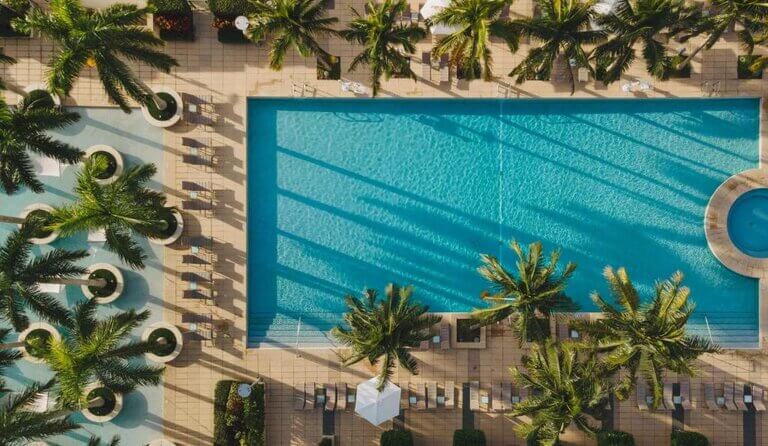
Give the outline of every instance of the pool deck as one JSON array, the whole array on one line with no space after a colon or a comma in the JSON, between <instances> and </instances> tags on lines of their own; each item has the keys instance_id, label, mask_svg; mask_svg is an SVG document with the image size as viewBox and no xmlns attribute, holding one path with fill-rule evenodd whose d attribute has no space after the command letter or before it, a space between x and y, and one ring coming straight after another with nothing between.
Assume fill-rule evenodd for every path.
<instances>
[{"instance_id":1,"label":"pool deck","mask_svg":"<svg viewBox=\"0 0 768 446\"><path fill-rule=\"evenodd\" d=\"M268 70L266 48L253 45L222 45L217 42L209 12L195 13L197 41L190 43L169 43L167 49L182 65L166 76L141 67L141 76L149 85L166 85L184 93L213 95L221 119L212 130L183 123L165 132L166 157L165 188L173 204L179 204L184 194L180 181L208 182L225 193L213 215L186 213L187 234L213 237L216 242L216 284L220 304L214 307L181 299L182 282L179 277L182 249L165 249L164 303L165 319L182 325L182 313L213 314L218 333L228 333L212 343L189 343L177 360L169 366L164 385L165 435L183 445L210 445L213 434L212 398L215 383L221 379L265 379L268 387L267 431L269 445L314 445L319 441L323 419L320 411L293 411L293 386L306 381L359 383L373 374L364 365L342 370L334 350L295 351L291 345L282 350L245 350L246 274L245 262L246 230L246 97L251 96L353 96L341 92L337 81L316 81L315 61L291 54L281 72ZM686 415L687 428L703 432L713 445L742 445L742 412L708 412L703 400L702 383L749 382L768 387L768 362L764 356L733 352L700 359L701 374L691 380L695 409ZM454 381L460 383L478 379L482 384L509 380L508 366L519 364L523 351L505 328L489 329L487 349L415 352L422 373L412 378L398 372L394 382ZM432 69L431 80L393 80L385 84L381 96L424 97L568 97L569 88L533 80L516 86L505 76L528 49L524 43L518 55L510 55L500 42L492 44L497 81L437 83L438 73ZM702 97L702 83L720 82L719 96L762 97L768 89L768 80L736 80L736 58L740 51L733 34L710 51L702 52L694 59L692 78L655 82L654 90L643 93L641 97ZM0 67L0 75L11 88L6 99L16 100L15 90L42 80L45 61L53 46L36 39L5 39L0 44L7 54L20 60L17 65ZM633 395L616 410L615 427L633 433L639 445L667 444L673 420L669 412L639 412ZM461 410L449 412L408 412L405 425L415 433L419 445L448 445L454 429L461 427ZM348 413L336 416L336 431L344 445L376 444L380 430L391 428L389 421L378 428ZM182 162L181 137L211 138L220 158L218 171L190 167ZM513 423L498 414L475 413L475 425L485 431L491 445L525 444L511 430ZM592 81L577 84L576 97L604 98L638 96L621 92L622 82L647 79L641 60L619 81L606 88ZM108 106L95 73L88 73L77 84L68 103L86 106ZM350 75L345 70L358 48L336 38L327 45L331 53L342 57L344 79L367 83L365 69ZM768 280L761 281L761 333L768 333ZM351 18L350 5L362 11L363 2L337 1L334 13L343 24ZM758 443L768 445L767 415L757 415ZM761 130L761 165L768 163L767 127L763 111ZM531 14L533 7L529 0L515 2L511 14ZM431 37L418 45L414 71L421 75L420 54L431 47ZM568 444L591 444L582 435L570 431L564 437ZM684 44L670 43L672 50L683 45L690 49L698 40Z\"/></svg>"}]
</instances>

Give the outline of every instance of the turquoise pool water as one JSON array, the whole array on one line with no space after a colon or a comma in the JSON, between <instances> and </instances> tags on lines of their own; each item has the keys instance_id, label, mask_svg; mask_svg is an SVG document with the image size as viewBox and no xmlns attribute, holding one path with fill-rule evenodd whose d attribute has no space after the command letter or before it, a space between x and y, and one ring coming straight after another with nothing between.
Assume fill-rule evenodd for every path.
<instances>
[{"instance_id":1,"label":"turquoise pool water","mask_svg":"<svg viewBox=\"0 0 768 446\"><path fill-rule=\"evenodd\" d=\"M327 343L324 333L340 319L344 295L370 287L381 289L390 281L415 285L415 296L436 312L465 312L481 304L479 295L486 285L476 272L480 253L494 253L512 269L512 253L505 245L513 238L525 244L540 239L548 249L562 248L562 259L577 262L578 268L566 291L585 311L595 310L588 296L593 290L608 293L601 274L605 265L625 266L644 294L651 293L654 280L668 277L678 268L684 272L698 308L689 328L706 335L705 315L714 339L728 345L754 345L757 341L757 282L726 270L708 250L703 229L704 208L717 186L732 174L758 165L759 105L758 99L666 100L429 100L251 99L248 108L248 178L249 340L251 345L294 345L298 335L301 346Z\"/></svg>"},{"instance_id":2,"label":"turquoise pool water","mask_svg":"<svg viewBox=\"0 0 768 446\"><path fill-rule=\"evenodd\" d=\"M728 233L735 246L743 252L754 257L764 258L768 257L768 189L753 189L745 193L736 200L731 207L728 214Z\"/></svg>"},{"instance_id":3,"label":"turquoise pool water","mask_svg":"<svg viewBox=\"0 0 768 446\"><path fill-rule=\"evenodd\" d=\"M95 144L110 144L122 153L126 164L155 163L158 167L158 174L150 184L159 189L163 180L163 159L162 130L151 126L144 120L139 109L128 115L115 108L75 108L71 109L81 114L81 121L59 132L52 132L56 138L70 143L84 150ZM92 423L78 413L72 420L84 427L52 440L48 443L63 446L85 445L91 435L101 436L105 444L114 435L121 435L123 445L143 445L156 438L163 437L163 385L158 387L142 388L124 397L124 407L120 415L111 422L100 424ZM163 289L162 252L160 248L145 241L140 242L148 254L147 268L139 273L122 266L115 255L105 250L102 244L88 243L84 233L67 239L59 238L52 246L67 249L87 249L90 255L84 263L106 262L120 266L126 282L125 293L112 304L99 306L98 315L103 316L133 308L138 311L148 309L152 312L148 325L163 318ZM65 166L60 177L40 177L45 185L45 194L36 194L26 191L10 196L0 194L0 212L15 216L27 205L34 202L57 204L68 202L73 198L72 192L77 166ZM32 381L45 382L53 376L46 366L21 360L8 369L6 379L10 388L16 389ZM79 287L68 286L56 297L69 306L85 299ZM13 227L9 225L0 225L0 240L4 240ZM49 245L32 248L36 254L50 250ZM135 338L140 339L141 330L136 330ZM30 313L30 320L37 321L37 317Z\"/></svg>"}]
</instances>

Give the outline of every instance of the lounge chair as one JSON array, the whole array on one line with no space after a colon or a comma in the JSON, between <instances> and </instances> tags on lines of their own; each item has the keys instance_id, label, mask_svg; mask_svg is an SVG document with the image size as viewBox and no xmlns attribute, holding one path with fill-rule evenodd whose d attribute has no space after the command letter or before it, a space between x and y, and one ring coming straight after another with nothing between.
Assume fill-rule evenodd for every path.
<instances>
[{"instance_id":1,"label":"lounge chair","mask_svg":"<svg viewBox=\"0 0 768 446\"><path fill-rule=\"evenodd\" d=\"M747 411L748 409L744 400L744 383L740 381L736 381L734 384L734 402L738 410Z\"/></svg>"},{"instance_id":2,"label":"lounge chair","mask_svg":"<svg viewBox=\"0 0 768 446\"><path fill-rule=\"evenodd\" d=\"M432 65L431 58L431 52L422 52L422 78L426 80L431 80Z\"/></svg>"},{"instance_id":3,"label":"lounge chair","mask_svg":"<svg viewBox=\"0 0 768 446\"><path fill-rule=\"evenodd\" d=\"M484 386L480 386L479 393L479 410L483 412L489 412L491 409L491 402L490 393L488 388Z\"/></svg>"},{"instance_id":4,"label":"lounge chair","mask_svg":"<svg viewBox=\"0 0 768 446\"><path fill-rule=\"evenodd\" d=\"M306 399L305 391L306 391L305 383L299 383L294 389L294 410L304 410L304 407Z\"/></svg>"},{"instance_id":5,"label":"lounge chair","mask_svg":"<svg viewBox=\"0 0 768 446\"><path fill-rule=\"evenodd\" d=\"M430 340L424 340L420 342L419 350L425 351L430 349Z\"/></svg>"},{"instance_id":6,"label":"lounge chair","mask_svg":"<svg viewBox=\"0 0 768 446\"><path fill-rule=\"evenodd\" d=\"M62 284L50 283L38 283L37 285L40 292L51 294L58 294L62 292L63 286Z\"/></svg>"},{"instance_id":7,"label":"lounge chair","mask_svg":"<svg viewBox=\"0 0 768 446\"><path fill-rule=\"evenodd\" d=\"M62 167L60 162L56 159L41 155L33 154L30 158L34 167L35 172L38 176L57 177L61 177L61 173Z\"/></svg>"},{"instance_id":8,"label":"lounge chair","mask_svg":"<svg viewBox=\"0 0 768 446\"><path fill-rule=\"evenodd\" d=\"M663 403L664 407L668 410L674 411L676 407L675 406L673 394L673 383L663 383Z\"/></svg>"},{"instance_id":9,"label":"lounge chair","mask_svg":"<svg viewBox=\"0 0 768 446\"><path fill-rule=\"evenodd\" d=\"M756 412L762 412L766 410L765 401L764 403L765 391L761 386L753 385L751 386L752 402Z\"/></svg>"},{"instance_id":10,"label":"lounge chair","mask_svg":"<svg viewBox=\"0 0 768 446\"><path fill-rule=\"evenodd\" d=\"M450 328L450 324L446 323L442 323L440 329L440 346L441 350L445 350L450 349L451 345Z\"/></svg>"},{"instance_id":11,"label":"lounge chair","mask_svg":"<svg viewBox=\"0 0 768 446\"><path fill-rule=\"evenodd\" d=\"M347 386L346 405L346 410L349 411L353 411L355 407L356 401L356 387L352 386Z\"/></svg>"},{"instance_id":12,"label":"lounge chair","mask_svg":"<svg viewBox=\"0 0 768 446\"><path fill-rule=\"evenodd\" d=\"M427 395L426 408L432 410L437 409L437 383L433 381L426 383Z\"/></svg>"},{"instance_id":13,"label":"lounge chair","mask_svg":"<svg viewBox=\"0 0 768 446\"><path fill-rule=\"evenodd\" d=\"M723 396L725 401L724 402L727 411L735 411L739 410L734 401L734 386L733 382L725 382L724 387Z\"/></svg>"},{"instance_id":14,"label":"lounge chair","mask_svg":"<svg viewBox=\"0 0 768 446\"><path fill-rule=\"evenodd\" d=\"M443 407L446 409L453 409L455 406L455 398L456 392L455 385L453 381L446 381L443 393L444 402L443 403Z\"/></svg>"},{"instance_id":15,"label":"lounge chair","mask_svg":"<svg viewBox=\"0 0 768 446\"><path fill-rule=\"evenodd\" d=\"M400 383L399 386L401 390L400 407L401 410L410 409L409 383Z\"/></svg>"},{"instance_id":16,"label":"lounge chair","mask_svg":"<svg viewBox=\"0 0 768 446\"><path fill-rule=\"evenodd\" d=\"M470 403L469 401L471 411L480 411L480 400L479 381L471 381L470 384Z\"/></svg>"},{"instance_id":17,"label":"lounge chair","mask_svg":"<svg viewBox=\"0 0 768 446\"><path fill-rule=\"evenodd\" d=\"M690 386L690 381L686 380L680 382L680 404L684 410L691 410L694 408L692 404Z\"/></svg>"},{"instance_id":18,"label":"lounge chair","mask_svg":"<svg viewBox=\"0 0 768 446\"><path fill-rule=\"evenodd\" d=\"M588 82L590 78L590 73L588 69L584 67L580 67L577 71L577 78L579 82L584 83Z\"/></svg>"},{"instance_id":19,"label":"lounge chair","mask_svg":"<svg viewBox=\"0 0 768 446\"><path fill-rule=\"evenodd\" d=\"M183 102L186 106L184 112L184 119L192 124L201 125L208 127L213 127L215 123L215 120L212 115L213 112L212 95L206 95L196 96L188 94L184 94ZM206 128L206 130L212 130L212 128L210 129Z\"/></svg>"},{"instance_id":20,"label":"lounge chair","mask_svg":"<svg viewBox=\"0 0 768 446\"><path fill-rule=\"evenodd\" d=\"M409 386L409 403L410 407L416 410L426 410L425 391L425 387L423 383L410 383Z\"/></svg>"},{"instance_id":21,"label":"lounge chair","mask_svg":"<svg viewBox=\"0 0 768 446\"><path fill-rule=\"evenodd\" d=\"M440 82L445 83L450 82L450 72L449 57L446 53L441 57L439 66L440 76Z\"/></svg>"},{"instance_id":22,"label":"lounge chair","mask_svg":"<svg viewBox=\"0 0 768 446\"><path fill-rule=\"evenodd\" d=\"M186 313L182 313L182 324L188 324L188 332L184 333L184 338L193 341L209 341L213 340L213 314Z\"/></svg>"},{"instance_id":23,"label":"lounge chair","mask_svg":"<svg viewBox=\"0 0 768 446\"><path fill-rule=\"evenodd\" d=\"M87 241L90 243L102 243L106 242L106 234L105 229L101 228L100 229L90 230L87 236Z\"/></svg>"},{"instance_id":24,"label":"lounge chair","mask_svg":"<svg viewBox=\"0 0 768 446\"><path fill-rule=\"evenodd\" d=\"M647 388L646 383L642 380L638 380L636 387L637 405L639 410L643 411L647 411L649 408L647 398Z\"/></svg>"},{"instance_id":25,"label":"lounge chair","mask_svg":"<svg viewBox=\"0 0 768 446\"><path fill-rule=\"evenodd\" d=\"M346 383L336 383L336 391L337 399L336 406L339 411L343 411L347 410L347 390Z\"/></svg>"},{"instance_id":26,"label":"lounge chair","mask_svg":"<svg viewBox=\"0 0 768 446\"><path fill-rule=\"evenodd\" d=\"M714 390L714 387L712 383L704 383L705 402L709 410L717 411L721 408L717 403Z\"/></svg>"},{"instance_id":27,"label":"lounge chair","mask_svg":"<svg viewBox=\"0 0 768 446\"><path fill-rule=\"evenodd\" d=\"M490 412L503 412L502 405L502 386L500 382L496 382L492 384L491 393L491 403Z\"/></svg>"},{"instance_id":28,"label":"lounge chair","mask_svg":"<svg viewBox=\"0 0 768 446\"><path fill-rule=\"evenodd\" d=\"M501 410L506 412L512 409L512 383L506 382L501 384L502 388L501 389Z\"/></svg>"},{"instance_id":29,"label":"lounge chair","mask_svg":"<svg viewBox=\"0 0 768 446\"><path fill-rule=\"evenodd\" d=\"M336 394L336 385L331 383L326 383L324 386L326 398L325 399L325 404L324 409L328 411L334 411L336 408L337 399Z\"/></svg>"}]
</instances>

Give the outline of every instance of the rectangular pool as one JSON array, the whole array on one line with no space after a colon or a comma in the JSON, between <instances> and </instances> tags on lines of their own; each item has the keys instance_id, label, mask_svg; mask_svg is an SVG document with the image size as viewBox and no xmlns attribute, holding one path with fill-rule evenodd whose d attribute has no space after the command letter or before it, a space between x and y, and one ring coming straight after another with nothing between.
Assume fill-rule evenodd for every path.
<instances>
[{"instance_id":1,"label":"rectangular pool","mask_svg":"<svg viewBox=\"0 0 768 446\"><path fill-rule=\"evenodd\" d=\"M651 294L654 280L669 277L676 269L683 271L697 309L689 328L706 336L705 315L715 340L730 346L755 346L758 341L758 281L737 275L720 264L708 249L703 230L704 210L712 193L728 176L759 165L759 99L539 100L378 99L374 100L252 98L248 105L248 290L249 346L295 346L298 330L301 346L323 345L327 330L340 320L344 295L370 287L382 290L388 281L415 285L415 297L436 312L466 312L482 304L479 295L486 285L476 272L480 253L494 253L512 269L513 253L505 246L512 238L526 244L540 239L547 250L560 247L563 260L577 262L578 268L566 291L587 312L595 309L588 295L594 290L609 294L601 273L606 265L625 267L646 297Z\"/></svg>"}]
</instances>

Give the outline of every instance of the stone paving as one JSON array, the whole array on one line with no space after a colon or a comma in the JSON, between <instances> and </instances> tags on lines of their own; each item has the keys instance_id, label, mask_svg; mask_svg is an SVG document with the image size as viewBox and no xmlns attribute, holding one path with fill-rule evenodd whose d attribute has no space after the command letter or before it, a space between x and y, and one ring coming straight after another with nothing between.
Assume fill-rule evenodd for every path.
<instances>
[{"instance_id":1,"label":"stone paving","mask_svg":"<svg viewBox=\"0 0 768 446\"><path fill-rule=\"evenodd\" d=\"M340 91L338 81L317 81L315 61L292 53L279 73L267 67L267 48L253 45L223 45L217 42L209 12L195 12L196 42L167 44L167 50L181 65L168 76L140 68L141 77L150 85L167 85L183 93L213 96L219 121L212 130L183 123L165 132L167 166L165 190L176 205L188 194L180 188L182 180L206 183L216 190L218 205L212 213L186 213L187 234L214 238L214 287L218 293L218 306L183 300L180 279L181 257L187 250L183 244L165 249L164 318L184 326L185 314L212 314L218 337L215 342L190 343L167 370L164 388L165 435L180 445L211 445L213 436L212 399L215 382L225 378L251 380L260 375L268 385L268 445L315 445L321 434L321 411L293 411L293 386L305 381L357 383L373 375L364 365L342 370L334 350L245 350L246 171L246 97L251 96L290 96L299 90L310 96L353 96ZM641 93L625 93L620 89L623 82L649 79L639 60L621 80L607 87L595 81L578 82L575 97L697 97L713 95L762 97L768 86L768 80L737 80L736 60L741 51L732 33L722 43L694 58L692 78L655 82L654 89ZM739 381L768 385L768 364L762 353L724 353L701 358L699 376L691 381L695 408L686 417L688 428L707 434L714 445L742 445L742 412L707 411L700 384ZM489 330L487 349L416 352L421 372L416 378L398 374L394 382L454 381L460 383L478 379L485 386L494 381L509 380L508 367L519 364L523 351L508 331L499 327ZM492 44L496 78L493 82L455 80L441 85L437 72L431 69L429 79L394 79L384 84L381 96L432 97L509 97L513 98L569 96L569 87L536 80L517 86L506 75L528 50L525 42L518 54L510 54L499 41ZM54 47L38 39L5 39L0 41L5 53L18 59L19 64L0 67L0 75L8 84L7 100L16 101L15 91L42 80L47 59ZM668 444L672 420L670 412L639 412L633 396L617 407L615 427L631 432L641 445ZM462 426L460 410L447 413L408 411L405 425L415 433L419 445L449 445L453 430ZM336 431L343 445L378 444L379 431L390 428L390 422L377 428L354 416L343 412L336 417ZM193 168L181 162L182 137L210 140L217 156L218 169ZM477 413L474 425L485 430L491 445L525 444L511 432L515 423L501 415ZM85 106L109 106L94 72L83 74L67 103ZM344 79L367 83L365 69L349 75L345 69L359 48L336 38L324 43L331 53L341 57ZM351 18L350 5L362 11L362 1L338 1L332 13L344 24ZM427 37L413 58L414 72L422 74L421 53L429 50L435 38ZM530 15L533 9L530 0L515 2L511 16ZM583 435L572 431L564 435L565 444L592 444ZM760 435L766 424L766 415L757 415L758 444L768 444L768 435ZM683 44L670 41L670 48L686 47L690 50L697 40ZM761 160L768 158L763 141ZM761 295L768 286L763 280ZM761 135L768 128L763 121ZM412 10L420 6L413 0Z\"/></svg>"}]
</instances>

